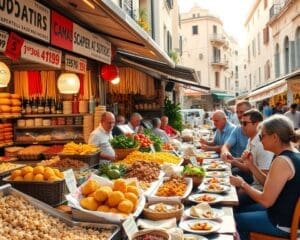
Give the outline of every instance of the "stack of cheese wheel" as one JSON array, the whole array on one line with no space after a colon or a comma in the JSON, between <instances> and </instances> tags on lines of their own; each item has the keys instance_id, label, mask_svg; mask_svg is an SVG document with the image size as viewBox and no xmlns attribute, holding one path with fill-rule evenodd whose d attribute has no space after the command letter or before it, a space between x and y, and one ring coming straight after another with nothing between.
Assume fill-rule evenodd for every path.
<instances>
[{"instance_id":1,"label":"stack of cheese wheel","mask_svg":"<svg viewBox=\"0 0 300 240\"><path fill-rule=\"evenodd\" d=\"M13 130L12 123L2 123L4 124L0 124L0 145L5 144L12 143L13 141Z\"/></svg>"},{"instance_id":2,"label":"stack of cheese wheel","mask_svg":"<svg viewBox=\"0 0 300 240\"><path fill-rule=\"evenodd\" d=\"M10 117L19 116L21 113L21 105L20 96L17 94L4 93L6 92L2 93L0 93L0 117Z\"/></svg>"}]
</instances>

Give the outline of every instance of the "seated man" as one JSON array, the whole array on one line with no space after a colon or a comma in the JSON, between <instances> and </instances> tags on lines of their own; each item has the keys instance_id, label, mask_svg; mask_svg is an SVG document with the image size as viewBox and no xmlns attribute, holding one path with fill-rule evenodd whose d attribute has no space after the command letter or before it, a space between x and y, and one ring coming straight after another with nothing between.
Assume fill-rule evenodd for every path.
<instances>
[{"instance_id":1,"label":"seated man","mask_svg":"<svg viewBox=\"0 0 300 240\"><path fill-rule=\"evenodd\" d=\"M168 136L172 138L176 138L180 136L180 133L178 131L168 124L168 116L162 116L161 119L161 124L160 128L165 131Z\"/></svg>"},{"instance_id":2,"label":"seated man","mask_svg":"<svg viewBox=\"0 0 300 240\"><path fill-rule=\"evenodd\" d=\"M169 141L169 137L164 130L160 129L161 124L161 120L158 118L154 118L153 120L152 118L153 132L153 133L161 138L164 143L165 143Z\"/></svg>"},{"instance_id":3,"label":"seated man","mask_svg":"<svg viewBox=\"0 0 300 240\"><path fill-rule=\"evenodd\" d=\"M101 116L100 124L90 135L88 142L90 144L92 144L98 147L100 147L101 151L100 156L100 161L105 160L114 161L115 159L115 152L110 143L110 141L113 137L112 136L112 130L115 124L115 118L113 113L109 112L104 112Z\"/></svg>"},{"instance_id":4,"label":"seated man","mask_svg":"<svg viewBox=\"0 0 300 240\"><path fill-rule=\"evenodd\" d=\"M201 145L201 149L205 150L206 151L213 151L220 152L223 145L224 144L231 133L235 128L235 126L227 120L226 114L222 111L220 110L216 110L218 111L215 111L212 117L213 123L217 130L216 131L213 141L208 141L202 138L200 140Z\"/></svg>"}]
</instances>

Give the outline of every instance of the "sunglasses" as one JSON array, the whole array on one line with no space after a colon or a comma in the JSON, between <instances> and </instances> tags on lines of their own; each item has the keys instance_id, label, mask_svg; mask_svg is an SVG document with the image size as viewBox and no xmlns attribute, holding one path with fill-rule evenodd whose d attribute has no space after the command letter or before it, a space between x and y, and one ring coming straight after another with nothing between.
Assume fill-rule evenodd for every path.
<instances>
[{"instance_id":1,"label":"sunglasses","mask_svg":"<svg viewBox=\"0 0 300 240\"><path fill-rule=\"evenodd\" d=\"M263 133L259 134L259 138L261 142L264 137L265 136L268 134L261 134Z\"/></svg>"},{"instance_id":2,"label":"sunglasses","mask_svg":"<svg viewBox=\"0 0 300 240\"><path fill-rule=\"evenodd\" d=\"M248 123L252 123L253 124L255 122L247 121L241 121L241 125L243 125L245 127Z\"/></svg>"}]
</instances>

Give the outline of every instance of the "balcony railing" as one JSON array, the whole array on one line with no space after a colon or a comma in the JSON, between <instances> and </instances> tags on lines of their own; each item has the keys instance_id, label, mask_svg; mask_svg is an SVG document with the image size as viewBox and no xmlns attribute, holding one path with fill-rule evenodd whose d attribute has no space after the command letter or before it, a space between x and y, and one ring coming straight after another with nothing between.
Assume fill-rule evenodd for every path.
<instances>
[{"instance_id":1,"label":"balcony railing","mask_svg":"<svg viewBox=\"0 0 300 240\"><path fill-rule=\"evenodd\" d=\"M219 67L228 68L228 64L229 64L228 60L224 59L217 58L213 58L212 62L211 60L211 65L217 67Z\"/></svg>"},{"instance_id":2,"label":"balcony railing","mask_svg":"<svg viewBox=\"0 0 300 240\"><path fill-rule=\"evenodd\" d=\"M210 41L213 43L218 45L222 45L226 43L226 39L223 34L213 34L211 35L210 36Z\"/></svg>"},{"instance_id":3,"label":"balcony railing","mask_svg":"<svg viewBox=\"0 0 300 240\"><path fill-rule=\"evenodd\" d=\"M270 19L275 16L279 14L280 12L284 7L290 0L281 0L280 2L273 4L269 11L270 17L269 15Z\"/></svg>"}]
</instances>

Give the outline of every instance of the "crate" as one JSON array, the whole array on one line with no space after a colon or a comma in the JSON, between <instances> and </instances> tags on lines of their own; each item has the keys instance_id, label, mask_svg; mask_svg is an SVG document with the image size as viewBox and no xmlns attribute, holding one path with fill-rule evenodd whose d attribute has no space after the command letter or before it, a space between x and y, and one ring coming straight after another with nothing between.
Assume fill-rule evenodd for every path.
<instances>
[{"instance_id":1,"label":"crate","mask_svg":"<svg viewBox=\"0 0 300 240\"><path fill-rule=\"evenodd\" d=\"M11 177L7 177L3 179L3 182L8 183L9 183L15 188L20 191L29 195L52 206L56 206L64 201L64 195L67 194L67 190L65 182L65 180L62 180L50 182L45 181L41 182L35 181L15 181L8 179Z\"/></svg>"},{"instance_id":2,"label":"crate","mask_svg":"<svg viewBox=\"0 0 300 240\"><path fill-rule=\"evenodd\" d=\"M61 153L57 155L62 159L68 158L82 161L86 163L91 167L93 167L99 164L99 156L100 152L99 151L92 154L86 154L82 155L78 154L67 154Z\"/></svg>"}]
</instances>

